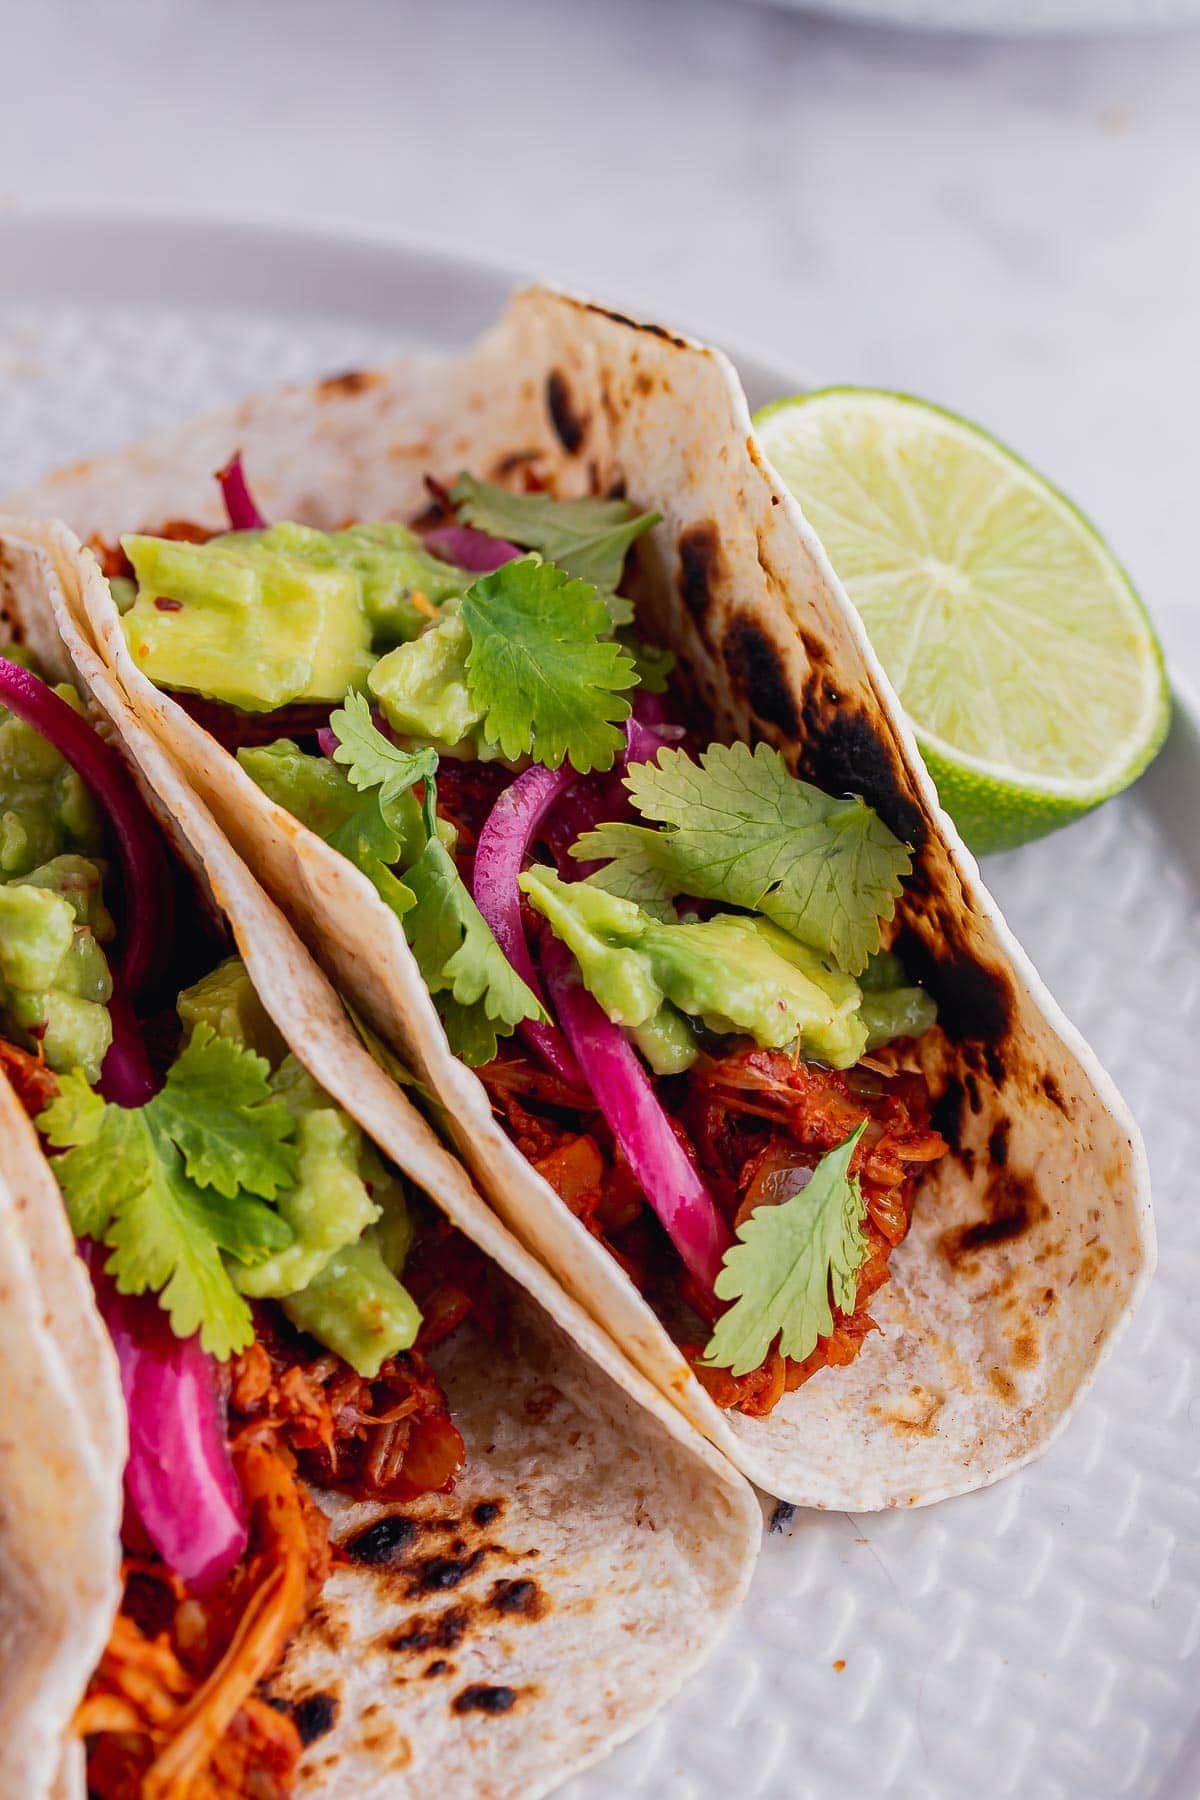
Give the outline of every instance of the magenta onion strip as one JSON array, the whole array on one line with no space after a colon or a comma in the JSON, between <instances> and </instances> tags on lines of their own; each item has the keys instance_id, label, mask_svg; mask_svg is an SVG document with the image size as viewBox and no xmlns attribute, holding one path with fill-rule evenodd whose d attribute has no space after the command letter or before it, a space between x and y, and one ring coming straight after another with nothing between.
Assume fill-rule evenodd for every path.
<instances>
[{"instance_id":1,"label":"magenta onion strip","mask_svg":"<svg viewBox=\"0 0 1200 1800\"><path fill-rule=\"evenodd\" d=\"M109 819L119 855L125 915L118 975L132 998L148 981L169 934L170 878L156 828L134 782L115 751L99 737L93 727L45 683L23 667L0 656L0 702L44 737L68 762L91 791Z\"/></svg>"},{"instance_id":2,"label":"magenta onion strip","mask_svg":"<svg viewBox=\"0 0 1200 1800\"><path fill-rule=\"evenodd\" d=\"M517 546L470 526L455 524L435 527L425 532L422 539L424 546L440 559L473 574L489 573L526 553Z\"/></svg>"},{"instance_id":3,"label":"magenta onion strip","mask_svg":"<svg viewBox=\"0 0 1200 1800\"><path fill-rule=\"evenodd\" d=\"M648 1075L621 1028L613 1024L583 984L570 953L548 930L542 939L542 964L555 1012L577 1060L632 1171L689 1272L710 1294L733 1236L656 1096Z\"/></svg>"},{"instance_id":4,"label":"magenta onion strip","mask_svg":"<svg viewBox=\"0 0 1200 1800\"><path fill-rule=\"evenodd\" d=\"M250 492L242 463L241 451L237 451L223 468L215 474L220 487L232 531L265 529L268 523L259 510Z\"/></svg>"},{"instance_id":5,"label":"magenta onion strip","mask_svg":"<svg viewBox=\"0 0 1200 1800\"><path fill-rule=\"evenodd\" d=\"M497 799L480 833L474 859L473 892L476 903L511 966L544 1006L544 995L530 955L521 918L518 879L530 845L551 808L579 778L565 763L557 772L535 765L519 776ZM581 1073L560 1030L541 1020L524 1020L517 1030L553 1072L577 1089L584 1086Z\"/></svg>"},{"instance_id":6,"label":"magenta onion strip","mask_svg":"<svg viewBox=\"0 0 1200 1800\"><path fill-rule=\"evenodd\" d=\"M248 1534L245 1501L229 1454L224 1410L215 1385L213 1360L202 1348L197 1337L178 1339L152 1296L123 1296L101 1266L101 1246L92 1245L85 1251L99 1307L116 1351L129 1425L130 1452L125 1474L126 1495L141 1524L168 1566L196 1592L219 1583L245 1552Z\"/></svg>"}]
</instances>

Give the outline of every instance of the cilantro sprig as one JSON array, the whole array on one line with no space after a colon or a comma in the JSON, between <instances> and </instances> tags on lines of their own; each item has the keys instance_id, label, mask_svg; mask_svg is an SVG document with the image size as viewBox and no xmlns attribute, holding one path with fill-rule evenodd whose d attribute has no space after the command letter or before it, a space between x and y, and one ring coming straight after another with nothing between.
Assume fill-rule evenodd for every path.
<instances>
[{"instance_id":1,"label":"cilantro sprig","mask_svg":"<svg viewBox=\"0 0 1200 1800\"><path fill-rule=\"evenodd\" d=\"M611 623L592 586L547 563L524 557L478 579L462 598L462 616L472 639L465 667L472 696L481 711L484 737L512 761L528 753L544 766L556 770L566 757L580 773L611 768L625 741L618 725L630 716L631 704L622 691L637 685L637 671L628 653L607 636Z\"/></svg>"},{"instance_id":2,"label":"cilantro sprig","mask_svg":"<svg viewBox=\"0 0 1200 1800\"><path fill-rule=\"evenodd\" d=\"M580 498L561 500L545 493L515 494L462 472L450 495L463 522L535 552L597 590L614 625L627 624L632 618L632 605L615 591L631 544L661 519L659 512L638 513L631 503L623 499Z\"/></svg>"},{"instance_id":3,"label":"cilantro sprig","mask_svg":"<svg viewBox=\"0 0 1200 1800\"><path fill-rule=\"evenodd\" d=\"M881 921L891 920L902 882L912 866L908 849L858 796L831 796L792 775L776 749L713 745L696 762L683 750L663 750L656 761L632 765L624 780L639 813L665 829L611 821L582 836L572 849L574 857L608 863L592 880L664 916L678 894L759 911L794 937L834 959L844 971L856 975L879 946Z\"/></svg>"},{"instance_id":4,"label":"cilantro sprig","mask_svg":"<svg viewBox=\"0 0 1200 1800\"><path fill-rule=\"evenodd\" d=\"M78 1072L60 1077L58 1098L40 1115L39 1126L51 1145L64 1152L53 1163L74 1231L109 1246L106 1268L123 1294L156 1293L178 1336L199 1332L204 1348L222 1359L247 1346L254 1336L250 1310L229 1276L221 1253L250 1266L290 1245L293 1230L267 1202L292 1183L295 1174L294 1119L272 1095L266 1060L200 1024L168 1074L163 1089L141 1108L129 1109L104 1102Z\"/></svg>"},{"instance_id":5,"label":"cilantro sprig","mask_svg":"<svg viewBox=\"0 0 1200 1800\"><path fill-rule=\"evenodd\" d=\"M833 1329L832 1305L845 1314L854 1309L858 1273L866 1255L865 1202L858 1179L849 1174L849 1163L866 1127L866 1120L843 1143L820 1159L807 1185L785 1203L758 1207L737 1229L738 1242L728 1250L714 1287L718 1298L735 1302L719 1319L702 1358L705 1365L728 1368L737 1377L760 1367L777 1337L781 1355L802 1362Z\"/></svg>"},{"instance_id":6,"label":"cilantro sprig","mask_svg":"<svg viewBox=\"0 0 1200 1800\"><path fill-rule=\"evenodd\" d=\"M490 1061L496 1054L498 1035L508 1035L523 1019L545 1017L539 1002L509 963L463 881L437 829L435 772L439 758L431 747L410 753L391 743L374 725L366 699L353 693L330 720L339 742L335 757L357 790L376 792L378 821L367 835L358 812L327 839L362 867L403 923L408 941L444 1022L453 1050L474 1067ZM403 866L403 880L388 866L411 849L409 843L386 822L386 807L395 806L418 780L425 782L421 818L423 843Z\"/></svg>"}]
</instances>

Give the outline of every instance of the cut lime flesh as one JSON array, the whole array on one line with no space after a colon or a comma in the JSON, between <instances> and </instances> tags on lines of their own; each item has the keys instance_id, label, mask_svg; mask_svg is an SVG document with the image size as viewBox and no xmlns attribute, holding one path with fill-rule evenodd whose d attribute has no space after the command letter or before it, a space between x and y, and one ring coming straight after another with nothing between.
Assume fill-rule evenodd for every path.
<instances>
[{"instance_id":1,"label":"cut lime flesh","mask_svg":"<svg viewBox=\"0 0 1200 1800\"><path fill-rule=\"evenodd\" d=\"M1060 494L996 441L961 419L907 396L839 387L765 407L755 421L763 445L815 528L902 700L943 801L975 850L1006 848L1063 825L1123 788L1146 766L1166 734L1169 706L1161 653L1148 618L1125 573L1086 519Z\"/></svg>"}]
</instances>

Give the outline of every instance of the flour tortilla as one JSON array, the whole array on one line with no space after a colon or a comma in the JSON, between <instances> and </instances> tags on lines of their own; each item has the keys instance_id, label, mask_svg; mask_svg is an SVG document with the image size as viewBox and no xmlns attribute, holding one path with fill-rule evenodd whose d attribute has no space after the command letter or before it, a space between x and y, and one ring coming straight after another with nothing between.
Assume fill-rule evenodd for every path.
<instances>
[{"instance_id":1,"label":"flour tortilla","mask_svg":"<svg viewBox=\"0 0 1200 1800\"><path fill-rule=\"evenodd\" d=\"M643 1725L703 1659L744 1593L761 1533L761 1511L749 1488L621 1358L605 1335L508 1232L397 1085L362 1047L331 987L127 701L77 626L79 557L69 535L52 527L5 540L4 635L29 641L53 619L71 653L48 652L117 728L119 744L156 809L185 834L214 906L223 913L260 997L296 1056L375 1141L510 1278L512 1343L464 1330L432 1356L469 1449L467 1468L454 1493L399 1508L323 1497L340 1543L384 1515L410 1520L387 1563L339 1565L272 1685L309 1727L323 1727L306 1753L297 1795L389 1800L436 1790L489 1797L541 1795ZM124 1420L114 1358L72 1243L54 1177L12 1092L0 1081L0 1361L7 1395L0 1464L0 1800L32 1800L51 1791L70 1716L104 1644L117 1602ZM463 1559L467 1574L452 1590L422 1579L430 1558ZM508 1711L454 1703L477 1687L513 1691ZM58 1793L80 1792L78 1761L67 1752ZM420 1654L423 1633L454 1647Z\"/></svg>"},{"instance_id":2,"label":"flour tortilla","mask_svg":"<svg viewBox=\"0 0 1200 1800\"><path fill-rule=\"evenodd\" d=\"M629 1359L756 1483L796 1503L856 1510L922 1504L992 1482L1041 1452L1069 1418L1143 1289L1154 1261L1147 1172L1140 1136L1116 1090L1008 931L930 784L896 699L814 534L758 447L736 375L720 353L561 293L536 288L516 297L500 324L461 359L418 359L252 400L128 451L51 477L19 503L107 540L178 517L223 524L213 472L239 447L265 514L333 528L348 518L412 517L424 504L426 474L450 481L460 468L502 482L528 466L558 495L621 491L664 517L634 551L640 620L647 636L669 645L720 734L778 745L794 768L830 791L859 791L914 849L914 872L898 911L897 948L939 1001L941 1024L917 1050L953 1151L923 1180L913 1226L871 1308L880 1326L852 1367L821 1372L762 1421L718 1412L635 1287L507 1140L476 1077L453 1058L400 926L364 876L270 801L201 727L147 681L131 659L106 585L88 558L78 578L89 629L130 698L319 958L440 1099L462 1157L501 1218L608 1329Z\"/></svg>"}]
</instances>

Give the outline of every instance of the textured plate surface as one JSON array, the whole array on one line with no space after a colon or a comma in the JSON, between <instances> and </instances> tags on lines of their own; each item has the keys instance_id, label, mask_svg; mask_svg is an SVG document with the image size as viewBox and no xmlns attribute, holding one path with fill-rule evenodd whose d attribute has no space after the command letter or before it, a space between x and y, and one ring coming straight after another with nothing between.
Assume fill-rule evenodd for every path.
<instances>
[{"instance_id":1,"label":"textured plate surface","mask_svg":"<svg viewBox=\"0 0 1200 1800\"><path fill-rule=\"evenodd\" d=\"M1200 1117L1195 1060L1200 1039L1200 750L1194 728L1181 720L1160 763L1135 792L1045 843L988 863L984 873L1049 984L1120 1083L1148 1138L1160 1235L1160 1268L1147 1300L1076 1420L1045 1459L995 1489L910 1515L797 1514L770 1532L749 1602L712 1662L650 1729L569 1790L572 1800L639 1794L662 1800L823 1800L842 1793L954 1800L969 1794L1039 1800L1200 1794L1200 1389L1197 1385L1200 1212L1191 1182L1200 1163ZM105 301L83 307L68 242L24 267L20 304L0 306L0 491L236 394L464 336L495 302L496 272L398 250L383 256L376 309L360 289L344 304L315 238L305 290L325 315L297 312L298 233L255 251L254 308L225 309L184 304L177 287L127 277L144 266L140 236L112 228L94 286ZM755 403L798 386L796 372L740 361ZM144 297L137 309L107 303L122 284ZM217 232L207 229L202 259L212 283Z\"/></svg>"}]
</instances>

